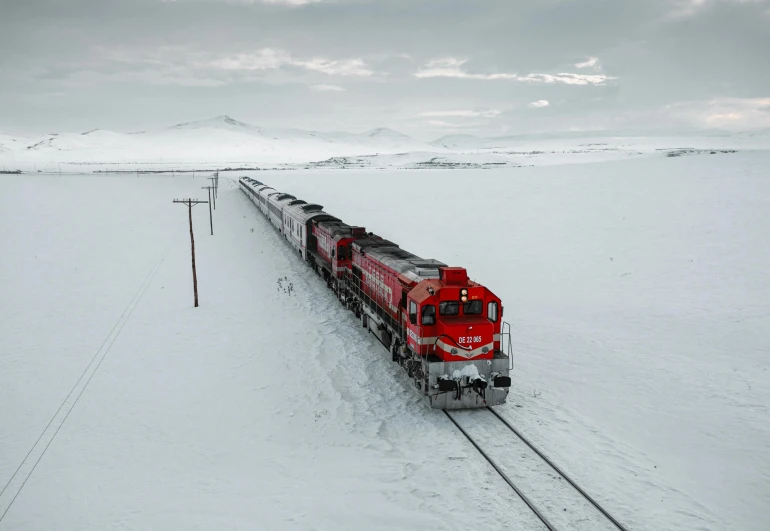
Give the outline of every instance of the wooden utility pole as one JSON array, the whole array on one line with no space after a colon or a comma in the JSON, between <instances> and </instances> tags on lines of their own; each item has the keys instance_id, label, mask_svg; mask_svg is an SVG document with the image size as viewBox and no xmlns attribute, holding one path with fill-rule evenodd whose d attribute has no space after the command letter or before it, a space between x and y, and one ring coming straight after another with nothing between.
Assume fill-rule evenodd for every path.
<instances>
[{"instance_id":1,"label":"wooden utility pole","mask_svg":"<svg viewBox=\"0 0 770 531\"><path fill-rule=\"evenodd\" d=\"M213 235L213 220L211 206L212 194L211 192L213 187L211 186L205 186L200 188L204 189L208 189L209 199L208 204L209 202L210 221L211 235Z\"/></svg>"},{"instance_id":2,"label":"wooden utility pole","mask_svg":"<svg viewBox=\"0 0 770 531\"><path fill-rule=\"evenodd\" d=\"M195 200L191 199L182 200L174 199L173 202L188 205L189 220L189 224L191 243L192 265L194 296L194 303L195 307L198 307L197 277L195 262L195 253L193 229L192 218L192 207L201 203L207 203L208 201Z\"/></svg>"},{"instance_id":3,"label":"wooden utility pole","mask_svg":"<svg viewBox=\"0 0 770 531\"><path fill-rule=\"evenodd\" d=\"M213 194L213 201L214 209L216 209L216 185L215 181L216 177L209 177L208 179L212 181Z\"/></svg>"}]
</instances>

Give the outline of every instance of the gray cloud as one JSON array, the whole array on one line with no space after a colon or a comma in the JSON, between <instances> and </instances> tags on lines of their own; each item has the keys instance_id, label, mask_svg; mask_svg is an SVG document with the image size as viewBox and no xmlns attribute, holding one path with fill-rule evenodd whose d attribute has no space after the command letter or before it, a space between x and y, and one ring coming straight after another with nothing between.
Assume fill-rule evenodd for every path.
<instances>
[{"instance_id":1,"label":"gray cloud","mask_svg":"<svg viewBox=\"0 0 770 531\"><path fill-rule=\"evenodd\" d=\"M650 0L642 2L473 0L322 0L318 2L237 0L68 0L30 0L5 2L0 19L0 130L47 130L106 128L129 130L224 114L266 126L361 130L384 125L428 139L452 128L480 135L576 128L649 126L742 128L770 126L762 101L770 96L770 72L765 55L770 46L770 2L763 0ZM530 103L548 100L549 106L530 107Z\"/></svg>"}]
</instances>

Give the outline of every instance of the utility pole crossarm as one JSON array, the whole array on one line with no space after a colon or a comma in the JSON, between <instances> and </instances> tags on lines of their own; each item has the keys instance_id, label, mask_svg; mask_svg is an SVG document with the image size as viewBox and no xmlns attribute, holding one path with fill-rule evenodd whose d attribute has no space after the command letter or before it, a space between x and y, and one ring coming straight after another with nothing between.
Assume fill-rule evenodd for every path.
<instances>
[{"instance_id":1,"label":"utility pole crossarm","mask_svg":"<svg viewBox=\"0 0 770 531\"><path fill-rule=\"evenodd\" d=\"M173 203L180 203L185 204L189 206L194 206L198 204L204 203L208 203L209 202L204 200L182 199L175 199L174 198Z\"/></svg>"}]
</instances>

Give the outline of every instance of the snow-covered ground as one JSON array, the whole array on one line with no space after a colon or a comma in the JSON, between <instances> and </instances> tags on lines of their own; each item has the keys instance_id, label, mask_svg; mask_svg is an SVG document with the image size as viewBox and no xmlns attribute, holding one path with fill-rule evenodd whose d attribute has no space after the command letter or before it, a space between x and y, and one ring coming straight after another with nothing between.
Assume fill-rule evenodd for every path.
<instances>
[{"instance_id":1,"label":"snow-covered ground","mask_svg":"<svg viewBox=\"0 0 770 531\"><path fill-rule=\"evenodd\" d=\"M427 410L380 346L300 263L232 182L223 178L211 237L205 204L194 209L201 307L192 308L186 208L170 203L174 197L203 195L204 176L5 176L1 199L0 332L0 489L31 450L30 457L0 498L2 516L67 413L71 412L0 524L0 529L467 529L540 529L533 516L440 412ZM764 530L770 526L770 247L770 154L758 151L488 170L422 171L331 170L250 172L256 178L320 204L349 222L361 224L420 255L463 266L502 297L517 347L514 385L508 404L499 409L632 530ZM95 375L73 409L66 397L84 370ZM62 402L64 406L36 446L36 441Z\"/></svg>"},{"instance_id":2,"label":"snow-covered ground","mask_svg":"<svg viewBox=\"0 0 770 531\"><path fill-rule=\"evenodd\" d=\"M587 483L611 499L633 493L626 501L634 512L632 529L767 529L770 521L770 274L770 153L762 151L479 172L367 173L350 172L319 175L284 172L251 174L274 186L323 203L329 211L363 224L422 256L467 266L472 277L496 290L503 299L519 353L517 368L516 421ZM362 197L337 191L357 189L370 192Z\"/></svg>"}]
</instances>

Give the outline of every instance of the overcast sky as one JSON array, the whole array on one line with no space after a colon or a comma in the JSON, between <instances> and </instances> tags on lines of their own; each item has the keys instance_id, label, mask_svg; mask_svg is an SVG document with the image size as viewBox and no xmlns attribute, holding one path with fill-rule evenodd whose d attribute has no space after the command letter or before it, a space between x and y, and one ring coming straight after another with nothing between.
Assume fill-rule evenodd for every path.
<instances>
[{"instance_id":1,"label":"overcast sky","mask_svg":"<svg viewBox=\"0 0 770 531\"><path fill-rule=\"evenodd\" d=\"M466 133L486 136L551 130L707 127L737 130L770 126L770 1L766 0L315 0L0 0L0 132L84 131L95 128L133 131L227 114L239 120L269 127L358 131L385 126L428 140L445 134Z\"/></svg>"}]
</instances>

